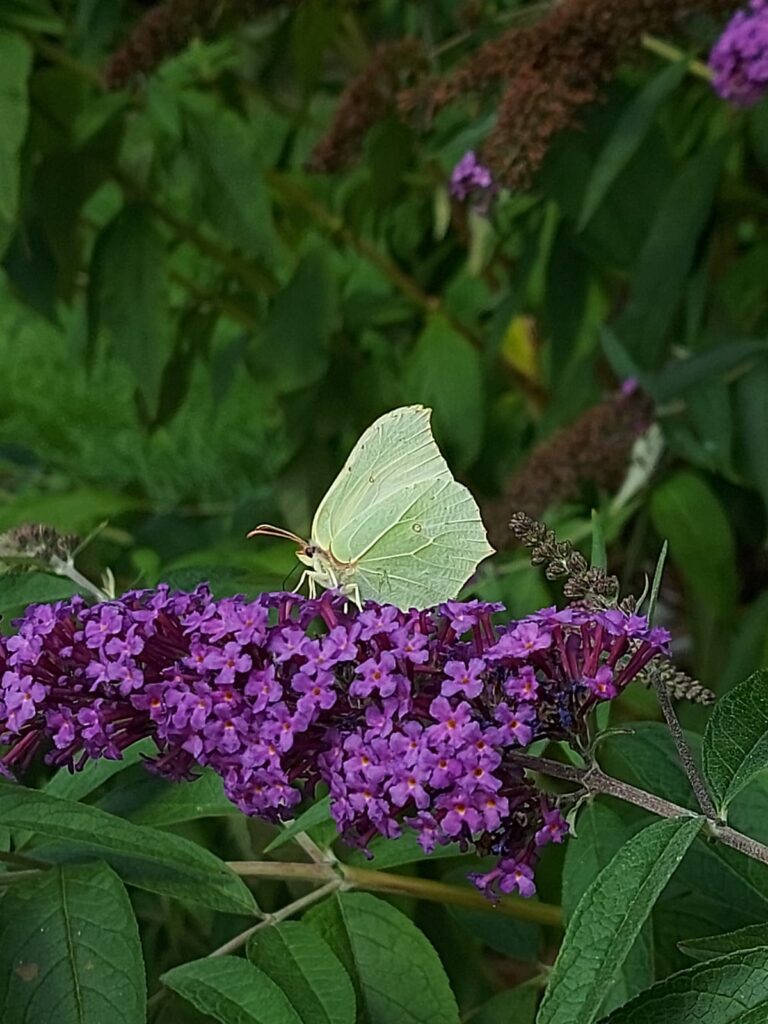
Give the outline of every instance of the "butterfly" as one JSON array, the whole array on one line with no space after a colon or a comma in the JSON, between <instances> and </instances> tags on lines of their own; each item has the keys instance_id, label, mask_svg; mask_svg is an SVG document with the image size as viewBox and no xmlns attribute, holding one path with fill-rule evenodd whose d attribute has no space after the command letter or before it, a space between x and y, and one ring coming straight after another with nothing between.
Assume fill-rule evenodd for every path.
<instances>
[{"instance_id":1,"label":"butterfly","mask_svg":"<svg viewBox=\"0 0 768 1024\"><path fill-rule=\"evenodd\" d=\"M430 426L431 409L416 405L395 409L381 416L363 433L315 513L308 542L290 531L266 524L256 527L247 536L265 535L292 540L298 544L297 557L305 568L297 588L307 581L310 597L316 596L318 587L337 589L360 606L367 600L396 605L402 609L426 608L455 597L482 560L495 552L488 542L478 506L469 491L454 478L435 441Z\"/></svg>"}]
</instances>

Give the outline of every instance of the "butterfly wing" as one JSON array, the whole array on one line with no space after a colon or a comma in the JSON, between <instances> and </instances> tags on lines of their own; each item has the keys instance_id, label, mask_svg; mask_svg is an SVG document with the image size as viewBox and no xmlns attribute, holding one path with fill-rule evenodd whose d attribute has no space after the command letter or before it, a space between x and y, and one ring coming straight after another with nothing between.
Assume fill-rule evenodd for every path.
<instances>
[{"instance_id":1,"label":"butterfly wing","mask_svg":"<svg viewBox=\"0 0 768 1024\"><path fill-rule=\"evenodd\" d=\"M434 440L429 423L430 410L412 405L385 414L363 434L316 512L311 539L338 562L351 565L343 580L357 584L362 597L406 607L424 607L454 597L482 560L492 553L477 505L467 489L455 481Z\"/></svg>"}]
</instances>

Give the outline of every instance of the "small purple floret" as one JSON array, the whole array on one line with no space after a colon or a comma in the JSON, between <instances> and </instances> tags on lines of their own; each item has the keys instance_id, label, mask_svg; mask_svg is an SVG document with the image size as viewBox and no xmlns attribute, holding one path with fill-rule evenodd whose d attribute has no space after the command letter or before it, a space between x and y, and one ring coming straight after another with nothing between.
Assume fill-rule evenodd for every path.
<instances>
[{"instance_id":1,"label":"small purple floret","mask_svg":"<svg viewBox=\"0 0 768 1024\"><path fill-rule=\"evenodd\" d=\"M488 202L497 189L490 169L479 162L474 151L470 150L456 164L451 174L450 185L450 190L452 197L461 202L472 200L473 206L481 212L487 212Z\"/></svg>"}]
</instances>

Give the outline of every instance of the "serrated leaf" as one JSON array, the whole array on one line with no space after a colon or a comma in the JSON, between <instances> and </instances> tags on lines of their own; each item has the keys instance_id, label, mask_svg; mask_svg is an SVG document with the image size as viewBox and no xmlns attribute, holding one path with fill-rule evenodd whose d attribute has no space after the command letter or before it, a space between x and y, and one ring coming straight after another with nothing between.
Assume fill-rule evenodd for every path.
<instances>
[{"instance_id":1,"label":"serrated leaf","mask_svg":"<svg viewBox=\"0 0 768 1024\"><path fill-rule=\"evenodd\" d=\"M562 880L562 904L566 922L570 920L583 895L600 872L607 866L623 845L647 823L647 814L630 805L603 798L588 802L577 817L575 837L570 837L566 846ZM606 994L601 1009L604 1014L620 1005L652 983L654 979L653 951L653 935L650 920L643 925L625 960L618 968L614 982Z\"/></svg>"},{"instance_id":2,"label":"serrated leaf","mask_svg":"<svg viewBox=\"0 0 768 1024\"><path fill-rule=\"evenodd\" d=\"M761 947L768 947L768 924L761 922L734 931L686 940L679 943L680 949L695 960L708 960L726 954ZM766 954L768 960L768 948Z\"/></svg>"},{"instance_id":3,"label":"serrated leaf","mask_svg":"<svg viewBox=\"0 0 768 1024\"><path fill-rule=\"evenodd\" d=\"M19 165L21 148L26 134L29 109L27 90L27 83L32 61L31 48L23 35L0 29L0 50L2 57L0 64L0 122L2 129L0 136L0 257L4 253L12 236L16 222L19 196L20 169Z\"/></svg>"},{"instance_id":4,"label":"serrated leaf","mask_svg":"<svg viewBox=\"0 0 768 1024\"><path fill-rule=\"evenodd\" d=\"M289 921L255 933L248 945L248 958L280 987L304 1024L356 1024L356 1001L354 989L348 974L329 946L316 931L303 923Z\"/></svg>"},{"instance_id":5,"label":"serrated leaf","mask_svg":"<svg viewBox=\"0 0 768 1024\"><path fill-rule=\"evenodd\" d=\"M585 192L578 224L579 232L585 228L620 174L640 147L655 117L660 105L678 86L687 72L687 62L682 61L665 68L638 92L622 113L596 160Z\"/></svg>"},{"instance_id":6,"label":"serrated leaf","mask_svg":"<svg viewBox=\"0 0 768 1024\"><path fill-rule=\"evenodd\" d=\"M458 1007L437 954L422 932L404 915L382 900L365 893L342 893L311 910L305 918L326 940L348 971L356 988L359 1010L366 1014L369 1024L459 1024Z\"/></svg>"},{"instance_id":7,"label":"serrated leaf","mask_svg":"<svg viewBox=\"0 0 768 1024\"><path fill-rule=\"evenodd\" d=\"M735 545L730 523L721 503L712 490L701 477L689 471L681 471L666 481L653 493L651 500L651 515L655 529L663 539L669 542L669 557L678 567L693 591L717 613L724 615L731 610L735 602L737 589Z\"/></svg>"},{"instance_id":8,"label":"serrated leaf","mask_svg":"<svg viewBox=\"0 0 768 1024\"><path fill-rule=\"evenodd\" d=\"M256 907L252 896L242 881L217 857L191 841L146 827L137 826L96 808L4 782L0 787L0 821L6 827L31 832L67 845L34 847L34 856L55 863L100 859L109 863L126 882L137 887L191 901L225 912L244 914L254 913Z\"/></svg>"},{"instance_id":9,"label":"serrated leaf","mask_svg":"<svg viewBox=\"0 0 768 1024\"><path fill-rule=\"evenodd\" d=\"M537 1024L591 1024L598 1016L601 1004L662 891L702 826L700 818L677 818L655 822L630 839L594 880L578 904L568 927L537 1017Z\"/></svg>"},{"instance_id":10,"label":"serrated leaf","mask_svg":"<svg viewBox=\"0 0 768 1024\"><path fill-rule=\"evenodd\" d=\"M303 1024L283 992L264 972L244 959L231 956L221 956L194 961L173 969L161 977L162 982L180 995L202 1013L214 1018L222 1024Z\"/></svg>"},{"instance_id":11,"label":"serrated leaf","mask_svg":"<svg viewBox=\"0 0 768 1024\"><path fill-rule=\"evenodd\" d=\"M405 371L404 395L406 401L422 403L434 409L434 426L436 435L453 456L448 461L460 470L472 463L478 454L482 443L483 425L483 387L480 357L476 349L441 316L435 314L428 321L409 356Z\"/></svg>"},{"instance_id":12,"label":"serrated leaf","mask_svg":"<svg viewBox=\"0 0 768 1024\"><path fill-rule=\"evenodd\" d=\"M676 945L681 940L711 933L719 928L736 929L765 919L768 914L768 881L764 865L720 844L696 839L654 912L655 958L670 971L682 966ZM696 802L668 729L661 723L635 723L633 735L606 738L599 746L600 764L610 775L693 810ZM758 831L768 820L768 792L754 784L734 801L731 809L732 825L764 842L768 835ZM700 753L700 736L686 732L686 740L695 757Z\"/></svg>"},{"instance_id":13,"label":"serrated leaf","mask_svg":"<svg viewBox=\"0 0 768 1024\"><path fill-rule=\"evenodd\" d=\"M706 730L702 749L704 772L719 814L723 815L732 799L759 773L768 767L768 671L760 670L722 696L715 705Z\"/></svg>"},{"instance_id":14,"label":"serrated leaf","mask_svg":"<svg viewBox=\"0 0 768 1024\"><path fill-rule=\"evenodd\" d=\"M166 245L147 206L134 202L122 210L101 232L94 247L89 288L89 333L94 340L102 328L109 338L115 353L131 370L151 418L156 414L163 371L170 354L169 292Z\"/></svg>"},{"instance_id":15,"label":"serrated leaf","mask_svg":"<svg viewBox=\"0 0 768 1024\"><path fill-rule=\"evenodd\" d=\"M8 1024L142 1024L146 1021L144 968L137 925L127 893L116 874L105 864L94 864L53 868L36 880L15 885L0 902L0 1018Z\"/></svg>"},{"instance_id":16,"label":"serrated leaf","mask_svg":"<svg viewBox=\"0 0 768 1024\"><path fill-rule=\"evenodd\" d=\"M602 1024L711 1024L763 1024L768 1018L768 957L765 949L753 949L706 962L681 971L643 993L606 1019Z\"/></svg>"}]
</instances>

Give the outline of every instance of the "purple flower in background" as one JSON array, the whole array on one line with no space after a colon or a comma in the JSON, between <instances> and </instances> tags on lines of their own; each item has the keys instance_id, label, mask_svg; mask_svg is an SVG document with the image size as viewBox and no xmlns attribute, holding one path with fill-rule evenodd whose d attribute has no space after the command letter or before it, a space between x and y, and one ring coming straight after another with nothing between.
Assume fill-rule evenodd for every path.
<instances>
[{"instance_id":1,"label":"purple flower in background","mask_svg":"<svg viewBox=\"0 0 768 1024\"><path fill-rule=\"evenodd\" d=\"M764 0L751 0L748 6L734 15L715 44L710 54L709 65L714 75L713 86L721 97L736 106L747 107L759 101L768 89L768 2Z\"/></svg>"},{"instance_id":2,"label":"purple flower in background","mask_svg":"<svg viewBox=\"0 0 768 1024\"><path fill-rule=\"evenodd\" d=\"M203 766L220 774L228 797L245 813L276 822L294 815L296 806L321 783L330 793L332 814L344 839L365 849L376 835L392 838L411 827L425 852L454 841L497 855L497 866L474 882L490 895L514 891L530 896L539 848L562 839L567 830L554 798L540 793L516 761L515 753L535 739L583 740L586 715L600 701L616 696L668 643L668 634L621 610L549 609L501 626L492 621L500 606L478 602L449 602L436 609L410 612L370 603L360 612L332 591L313 601L291 594L264 594L253 602L237 597L214 600L204 585L189 593L173 593L162 585L89 608L80 598L27 609L15 636L0 636L0 739L8 748L0 759L0 773L9 777L24 771L40 751L49 764L81 769L89 758L118 758L135 741L151 737L158 751L146 766L168 779L190 779Z\"/></svg>"},{"instance_id":3,"label":"purple flower in background","mask_svg":"<svg viewBox=\"0 0 768 1024\"><path fill-rule=\"evenodd\" d=\"M490 199L495 191L495 184L491 170L479 162L474 151L470 150L460 159L453 169L450 180L450 190L452 197L463 203L469 199L473 200L473 205L479 212L486 213Z\"/></svg>"}]
</instances>

